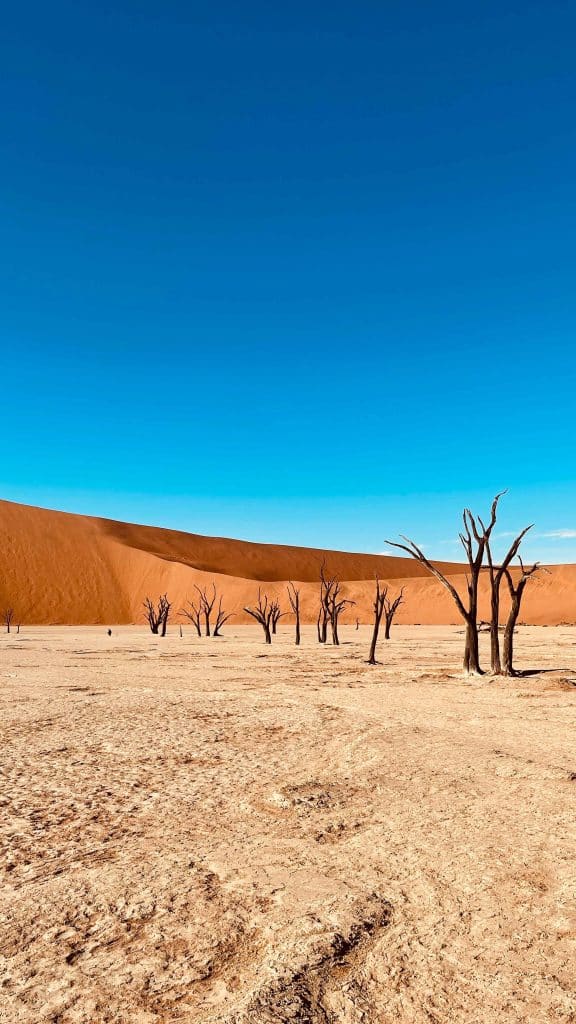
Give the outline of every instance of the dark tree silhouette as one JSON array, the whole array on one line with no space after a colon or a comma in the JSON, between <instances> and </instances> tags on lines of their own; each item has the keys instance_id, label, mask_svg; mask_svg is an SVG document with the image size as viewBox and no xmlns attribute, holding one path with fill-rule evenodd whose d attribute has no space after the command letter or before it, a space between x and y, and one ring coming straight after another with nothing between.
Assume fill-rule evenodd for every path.
<instances>
[{"instance_id":1,"label":"dark tree silhouette","mask_svg":"<svg viewBox=\"0 0 576 1024\"><path fill-rule=\"evenodd\" d=\"M194 586L199 595L200 604L205 626L205 634L208 638L211 634L210 625L211 615L217 596L216 584L212 583L212 592L210 595L207 587L201 588L196 585Z\"/></svg>"},{"instance_id":2,"label":"dark tree silhouette","mask_svg":"<svg viewBox=\"0 0 576 1024\"><path fill-rule=\"evenodd\" d=\"M185 616L194 626L199 637L202 637L201 618L201 607L200 603L196 604L195 602L188 600L185 605L181 610L181 614Z\"/></svg>"},{"instance_id":3,"label":"dark tree silhouette","mask_svg":"<svg viewBox=\"0 0 576 1024\"><path fill-rule=\"evenodd\" d=\"M317 624L318 641L326 644L328 624L331 626L332 644L339 645L338 626L339 616L346 605L352 605L356 602L341 597L342 589L339 579L335 576L327 576L324 563L322 563L320 574L320 607Z\"/></svg>"},{"instance_id":4,"label":"dark tree silhouette","mask_svg":"<svg viewBox=\"0 0 576 1024\"><path fill-rule=\"evenodd\" d=\"M165 637L171 606L166 594L159 598L157 608L151 598L147 596L144 602L145 616L152 633L156 635L161 631L161 635Z\"/></svg>"},{"instance_id":5,"label":"dark tree silhouette","mask_svg":"<svg viewBox=\"0 0 576 1024\"><path fill-rule=\"evenodd\" d=\"M491 603L491 619L490 626L491 648L491 670L493 674L497 675L502 673L500 653L499 623L500 603L500 590L501 582L518 551L522 540L528 531L532 528L532 524L523 529L514 540L500 565L494 566L489 535L486 542L486 552L490 581Z\"/></svg>"},{"instance_id":6,"label":"dark tree silhouette","mask_svg":"<svg viewBox=\"0 0 576 1024\"><path fill-rule=\"evenodd\" d=\"M465 672L472 674L482 674L479 659L478 626L478 586L485 550L496 521L498 501L502 494L498 494L492 504L490 521L486 526L466 508L463 513L463 530L459 536L467 558L469 571L466 577L468 601L466 606L455 587L444 575L436 565L432 563L417 545L406 537L401 537L406 543L402 544L390 541L385 541L392 546L405 551L427 568L430 573L449 591L459 612L466 624L466 635L463 665Z\"/></svg>"},{"instance_id":7,"label":"dark tree silhouette","mask_svg":"<svg viewBox=\"0 0 576 1024\"><path fill-rule=\"evenodd\" d=\"M161 609L161 636L165 637L166 634L168 621L172 605L168 600L166 595L160 598L159 607Z\"/></svg>"},{"instance_id":8,"label":"dark tree silhouette","mask_svg":"<svg viewBox=\"0 0 576 1024\"><path fill-rule=\"evenodd\" d=\"M288 584L287 589L290 604L295 617L295 644L300 645L301 638L300 627L300 590L295 587L294 583L290 581Z\"/></svg>"},{"instance_id":9,"label":"dark tree silhouette","mask_svg":"<svg viewBox=\"0 0 576 1024\"><path fill-rule=\"evenodd\" d=\"M504 573L507 583L511 601L511 605L507 621L505 626L503 644L502 674L506 676L514 676L516 673L513 666L514 633L520 611L523 594L529 579L542 568L537 562L529 568L525 567L520 556L519 559L521 576L515 584L510 570L506 568Z\"/></svg>"},{"instance_id":10,"label":"dark tree silhouette","mask_svg":"<svg viewBox=\"0 0 576 1024\"><path fill-rule=\"evenodd\" d=\"M374 624L372 637L369 654L368 663L372 665L376 665L376 650L380 626L385 604L387 593L387 587L381 590L379 581L377 577L376 582L376 589L375 598L373 606L374 610Z\"/></svg>"},{"instance_id":11,"label":"dark tree silhouette","mask_svg":"<svg viewBox=\"0 0 576 1024\"><path fill-rule=\"evenodd\" d=\"M7 634L11 632L11 625L14 614L14 607L6 607L3 613L3 620L6 627Z\"/></svg>"},{"instance_id":12,"label":"dark tree silhouette","mask_svg":"<svg viewBox=\"0 0 576 1024\"><path fill-rule=\"evenodd\" d=\"M213 636L218 638L222 635L220 631L226 622L232 617L234 613L225 613L222 607L222 596L220 596L216 615L216 619Z\"/></svg>"},{"instance_id":13,"label":"dark tree silhouette","mask_svg":"<svg viewBox=\"0 0 576 1024\"><path fill-rule=\"evenodd\" d=\"M257 604L254 609L247 606L243 609L260 624L264 631L266 644L272 644L271 626L273 610L273 603L270 602L267 594L262 595L259 587Z\"/></svg>"},{"instance_id":14,"label":"dark tree silhouette","mask_svg":"<svg viewBox=\"0 0 576 1024\"><path fill-rule=\"evenodd\" d=\"M273 635L277 633L277 626L280 618L285 614L281 610L279 602L277 598L274 598L271 605L272 611L271 621L272 631Z\"/></svg>"},{"instance_id":15,"label":"dark tree silhouette","mask_svg":"<svg viewBox=\"0 0 576 1024\"><path fill-rule=\"evenodd\" d=\"M390 639L390 629L398 607L403 603L403 598L404 588L401 588L400 592L394 600L388 598L386 593L384 602L385 624L385 639Z\"/></svg>"},{"instance_id":16,"label":"dark tree silhouette","mask_svg":"<svg viewBox=\"0 0 576 1024\"><path fill-rule=\"evenodd\" d=\"M333 645L339 645L338 623L340 615L346 606L355 604L354 600L346 599L341 597L341 585L339 580L335 579L334 584L330 592L329 599L330 618L332 641Z\"/></svg>"},{"instance_id":17,"label":"dark tree silhouette","mask_svg":"<svg viewBox=\"0 0 576 1024\"><path fill-rule=\"evenodd\" d=\"M323 561L320 571L320 592L319 597L320 603L317 621L317 634L319 643L326 643L327 637L328 622L330 617L328 591L332 584L326 577L325 572L325 564Z\"/></svg>"}]
</instances>

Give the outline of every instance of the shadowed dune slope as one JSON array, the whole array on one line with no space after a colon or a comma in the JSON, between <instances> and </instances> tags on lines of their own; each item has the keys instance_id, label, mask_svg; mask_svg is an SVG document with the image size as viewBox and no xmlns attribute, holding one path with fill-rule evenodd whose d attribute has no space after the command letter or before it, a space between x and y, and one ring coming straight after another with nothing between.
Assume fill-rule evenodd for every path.
<instances>
[{"instance_id":1,"label":"shadowed dune slope","mask_svg":"<svg viewBox=\"0 0 576 1024\"><path fill-rule=\"evenodd\" d=\"M459 621L453 603L442 587L417 562L407 558L319 550L210 537L37 508L0 500L0 607L14 606L16 620L29 623L119 623L142 622L142 598L167 591L176 612L195 589L215 580L224 594L227 608L234 611L238 622L249 620L242 607L254 601L260 584L271 593L282 595L287 579L301 582L303 615L306 621L315 621L319 570L323 561L328 571L344 580L346 596L355 601L342 621L370 620L374 576L388 582L394 591L405 585L406 602L398 616L399 623L447 624ZM576 566L552 566L549 573L531 584L525 598L523 620L541 625L576 621ZM461 591L465 586L463 566L455 563L437 563ZM489 617L484 586L480 614Z\"/></svg>"}]
</instances>

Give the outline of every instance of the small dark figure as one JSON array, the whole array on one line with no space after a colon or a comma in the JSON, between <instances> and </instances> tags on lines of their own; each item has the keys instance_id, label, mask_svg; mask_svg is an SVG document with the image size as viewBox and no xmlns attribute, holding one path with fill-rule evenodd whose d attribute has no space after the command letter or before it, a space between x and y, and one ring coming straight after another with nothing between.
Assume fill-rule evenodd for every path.
<instances>
[{"instance_id":1,"label":"small dark figure","mask_svg":"<svg viewBox=\"0 0 576 1024\"><path fill-rule=\"evenodd\" d=\"M110 627L107 632L108 636L112 636L112 631Z\"/></svg>"},{"instance_id":2,"label":"small dark figure","mask_svg":"<svg viewBox=\"0 0 576 1024\"><path fill-rule=\"evenodd\" d=\"M180 638L184 637L183 636L183 633L182 626L180 623L179 630Z\"/></svg>"},{"instance_id":3,"label":"small dark figure","mask_svg":"<svg viewBox=\"0 0 576 1024\"><path fill-rule=\"evenodd\" d=\"M360 629L359 628L359 620L357 617L356 622L356 630Z\"/></svg>"}]
</instances>

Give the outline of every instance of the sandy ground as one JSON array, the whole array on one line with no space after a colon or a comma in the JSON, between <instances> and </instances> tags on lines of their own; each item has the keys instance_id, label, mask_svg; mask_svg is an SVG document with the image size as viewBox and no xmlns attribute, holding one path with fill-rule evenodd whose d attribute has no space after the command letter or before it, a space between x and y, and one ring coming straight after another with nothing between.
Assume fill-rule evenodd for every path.
<instances>
[{"instance_id":1,"label":"sandy ground","mask_svg":"<svg viewBox=\"0 0 576 1024\"><path fill-rule=\"evenodd\" d=\"M576 629L527 627L519 630L518 666L551 670L515 680L466 682L459 673L463 633L452 627L399 627L380 651L382 666L365 665L369 629L344 628L341 648L319 648L307 627L299 650L286 626L271 649L263 646L258 628L235 627L219 641L169 635L163 642L138 629L51 628L27 628L22 634L0 637L2 886L0 896L0 1021L71 1024L331 1022L567 1022L576 1020L576 843L574 807L576 796Z\"/></svg>"}]
</instances>

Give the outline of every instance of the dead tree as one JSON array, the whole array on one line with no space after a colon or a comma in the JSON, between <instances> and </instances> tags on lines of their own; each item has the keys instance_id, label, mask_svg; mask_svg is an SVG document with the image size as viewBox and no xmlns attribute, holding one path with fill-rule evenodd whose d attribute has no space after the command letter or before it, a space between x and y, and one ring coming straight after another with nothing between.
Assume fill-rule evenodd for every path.
<instances>
[{"instance_id":1,"label":"dead tree","mask_svg":"<svg viewBox=\"0 0 576 1024\"><path fill-rule=\"evenodd\" d=\"M290 581L288 584L287 589L290 604L295 617L295 644L300 645L301 638L300 627L300 590L295 588L295 584Z\"/></svg>"},{"instance_id":2,"label":"dead tree","mask_svg":"<svg viewBox=\"0 0 576 1024\"><path fill-rule=\"evenodd\" d=\"M320 574L320 608L317 623L318 641L326 644L328 626L330 622L333 645L339 645L338 626L339 616L346 605L351 605L356 602L341 597L341 584L337 576L326 576L325 563L322 563Z\"/></svg>"},{"instance_id":3,"label":"dead tree","mask_svg":"<svg viewBox=\"0 0 576 1024\"><path fill-rule=\"evenodd\" d=\"M389 541L385 541L392 546L402 550L418 561L449 591L466 625L466 635L463 665L465 672L472 674L482 674L479 659L478 622L478 588L485 550L496 521L498 501L502 494L498 494L492 504L490 521L486 526L466 508L463 513L463 530L459 536L467 558L469 570L466 576L468 601L466 606L455 587L435 564L431 562L418 546L406 537L402 537L406 544Z\"/></svg>"},{"instance_id":4,"label":"dead tree","mask_svg":"<svg viewBox=\"0 0 576 1024\"><path fill-rule=\"evenodd\" d=\"M377 577L376 582L376 589L375 598L373 606L374 610L374 625L369 655L368 663L372 665L376 665L376 649L381 621L385 605L387 593L387 586L381 591L379 581Z\"/></svg>"},{"instance_id":5,"label":"dead tree","mask_svg":"<svg viewBox=\"0 0 576 1024\"><path fill-rule=\"evenodd\" d=\"M347 605L353 605L355 602L349 599L341 598L341 586L340 581L336 579L329 598L331 632L333 645L339 645L338 625L339 619L341 613Z\"/></svg>"},{"instance_id":6,"label":"dead tree","mask_svg":"<svg viewBox=\"0 0 576 1024\"><path fill-rule=\"evenodd\" d=\"M321 595L320 604L317 620L317 635L319 643L326 643L327 637L328 617Z\"/></svg>"},{"instance_id":7,"label":"dead tree","mask_svg":"<svg viewBox=\"0 0 576 1024\"><path fill-rule=\"evenodd\" d=\"M404 588L401 588L399 595L393 600L389 598L385 595L384 609L385 615L385 633L384 635L386 640L390 639L390 629L398 607L403 603L403 598Z\"/></svg>"},{"instance_id":8,"label":"dead tree","mask_svg":"<svg viewBox=\"0 0 576 1024\"><path fill-rule=\"evenodd\" d=\"M500 615L500 590L501 582L518 551L522 540L533 525L529 525L514 540L507 553L500 565L494 566L491 549L490 538L487 538L486 547L486 553L490 580L491 602L491 617L490 626L491 648L491 670L493 674L498 675L502 673L500 653L499 621Z\"/></svg>"},{"instance_id":9,"label":"dead tree","mask_svg":"<svg viewBox=\"0 0 576 1024\"><path fill-rule=\"evenodd\" d=\"M325 564L323 561L320 571L320 591L319 598L320 602L319 611L317 619L317 634L319 643L326 643L327 639L328 622L330 617L328 593L332 583L326 578L325 571Z\"/></svg>"},{"instance_id":10,"label":"dead tree","mask_svg":"<svg viewBox=\"0 0 576 1024\"><path fill-rule=\"evenodd\" d=\"M161 610L161 636L165 638L169 616L172 605L168 600L166 595L165 595L159 599L159 610Z\"/></svg>"},{"instance_id":11,"label":"dead tree","mask_svg":"<svg viewBox=\"0 0 576 1024\"><path fill-rule=\"evenodd\" d=\"M213 635L215 637L219 637L222 635L220 631L226 622L232 617L234 613L225 613L222 607L222 598L220 595L216 616L216 620Z\"/></svg>"},{"instance_id":12,"label":"dead tree","mask_svg":"<svg viewBox=\"0 0 576 1024\"><path fill-rule=\"evenodd\" d=\"M7 634L11 632L11 625L14 614L14 607L6 607L3 613L3 620L6 627Z\"/></svg>"},{"instance_id":13,"label":"dead tree","mask_svg":"<svg viewBox=\"0 0 576 1024\"><path fill-rule=\"evenodd\" d=\"M272 608L271 624L272 628L272 633L274 636L277 632L277 626L280 618L285 614L281 610L279 602L276 597L272 602L271 608Z\"/></svg>"},{"instance_id":14,"label":"dead tree","mask_svg":"<svg viewBox=\"0 0 576 1024\"><path fill-rule=\"evenodd\" d=\"M171 606L166 594L159 598L157 608L150 597L146 597L144 602L145 616L148 623L153 634L158 635L161 628L161 634L164 638L166 634L167 625Z\"/></svg>"},{"instance_id":15,"label":"dead tree","mask_svg":"<svg viewBox=\"0 0 576 1024\"><path fill-rule=\"evenodd\" d=\"M510 571L507 567L504 573L507 583L511 601L511 605L507 621L505 626L503 644L502 674L506 676L514 676L516 673L513 666L513 655L514 633L520 611L523 594L526 586L530 578L542 568L537 562L527 569L519 556L521 574L516 585Z\"/></svg>"},{"instance_id":16,"label":"dead tree","mask_svg":"<svg viewBox=\"0 0 576 1024\"><path fill-rule=\"evenodd\" d=\"M205 628L205 634L208 638L211 635L210 626L211 613L215 603L217 595L217 590L214 582L212 585L212 594L209 595L207 587L202 588L195 586L199 596L202 614L204 618Z\"/></svg>"},{"instance_id":17,"label":"dead tree","mask_svg":"<svg viewBox=\"0 0 576 1024\"><path fill-rule=\"evenodd\" d=\"M189 607L184 606L181 610L181 614L185 616L195 626L197 634L200 638L202 635L201 620L201 605L188 600L186 603Z\"/></svg>"},{"instance_id":18,"label":"dead tree","mask_svg":"<svg viewBox=\"0 0 576 1024\"><path fill-rule=\"evenodd\" d=\"M244 610L260 624L264 631L266 644L272 644L272 639L271 628L273 609L273 602L270 602L267 594L262 595L259 587L258 594L258 601L255 609L245 606Z\"/></svg>"}]
</instances>

